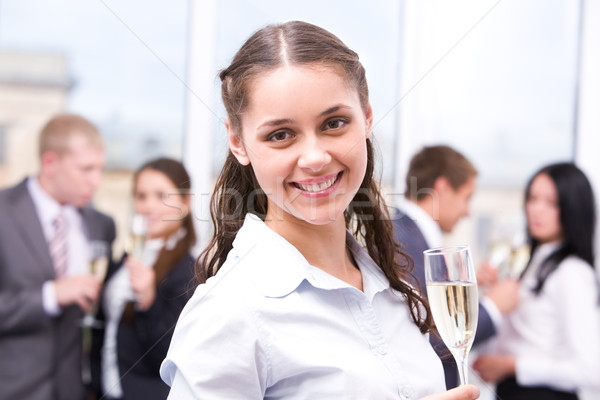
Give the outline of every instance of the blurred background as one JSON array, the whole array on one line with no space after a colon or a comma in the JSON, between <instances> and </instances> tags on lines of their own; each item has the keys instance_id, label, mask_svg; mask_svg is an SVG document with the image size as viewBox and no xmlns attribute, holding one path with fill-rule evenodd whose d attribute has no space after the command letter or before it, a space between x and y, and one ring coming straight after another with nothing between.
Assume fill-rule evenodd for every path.
<instances>
[{"instance_id":1,"label":"blurred background","mask_svg":"<svg viewBox=\"0 0 600 400\"><path fill-rule=\"evenodd\" d=\"M121 237L126 236L133 170L147 160L162 155L183 159L193 177L194 211L203 242L208 239L207 208L210 190L227 151L218 75L247 37L265 24L297 19L312 22L333 32L360 55L367 72L375 118L374 138L379 154L378 172L391 204L404 193L404 176L410 156L426 144L449 144L465 154L480 171L470 219L463 220L446 240L449 244L470 243L478 260L486 257L493 242L517 237L523 230L522 197L526 180L542 165L558 161L575 161L589 176L600 198L600 163L597 159L600 138L600 0L466 0L421 2L416 0L306 0L294 3L271 0L126 0L77 1L73 0L0 0L0 187L12 185L38 170L37 133L48 118L61 111L79 112L97 124L106 139L108 162L105 179L93 203L116 219Z\"/></svg>"},{"instance_id":2,"label":"blurred background","mask_svg":"<svg viewBox=\"0 0 600 400\"><path fill-rule=\"evenodd\" d=\"M374 137L379 154L378 172L392 204L403 194L405 170L412 154L425 144L451 144L474 162L480 172L471 218L462 221L447 242L472 244L476 258L484 258L493 241L509 239L523 230L522 191L528 177L543 164L573 159L587 172L597 189L600 175L594 149L600 148L599 29L598 0L452 1L380 0L367 2L352 0L307 1L292 3L269 0L191 0L155 1L0 0L0 187L11 185L37 170L36 136L42 124L53 115L64 110L83 114L97 124L106 138L108 162L104 184L95 199L95 205L115 216L121 231L126 228L132 170L159 154L182 159L193 173L195 214L204 241L208 231L206 210L212 184L227 151L218 76L244 40L263 25L294 19L307 20L334 32L360 55L367 71L375 117Z\"/></svg>"}]
</instances>

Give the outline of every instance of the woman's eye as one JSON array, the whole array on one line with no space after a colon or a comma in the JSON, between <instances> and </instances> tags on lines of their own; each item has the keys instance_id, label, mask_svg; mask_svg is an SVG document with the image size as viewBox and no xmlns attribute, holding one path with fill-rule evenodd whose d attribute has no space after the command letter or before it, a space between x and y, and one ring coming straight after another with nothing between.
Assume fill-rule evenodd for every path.
<instances>
[{"instance_id":1,"label":"woman's eye","mask_svg":"<svg viewBox=\"0 0 600 400\"><path fill-rule=\"evenodd\" d=\"M346 124L346 121L339 119L335 119L326 122L326 128L329 129L338 129L342 127Z\"/></svg>"},{"instance_id":2,"label":"woman's eye","mask_svg":"<svg viewBox=\"0 0 600 400\"><path fill-rule=\"evenodd\" d=\"M269 141L280 142L285 140L289 138L290 136L291 135L287 132L285 131L280 131L272 134L266 139Z\"/></svg>"}]
</instances>

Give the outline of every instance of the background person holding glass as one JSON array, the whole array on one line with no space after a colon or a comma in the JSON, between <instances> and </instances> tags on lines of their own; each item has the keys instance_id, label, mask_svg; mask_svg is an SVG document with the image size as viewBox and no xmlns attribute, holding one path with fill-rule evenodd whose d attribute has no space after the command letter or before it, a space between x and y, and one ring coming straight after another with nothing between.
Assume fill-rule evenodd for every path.
<instances>
[{"instance_id":1,"label":"background person holding glass","mask_svg":"<svg viewBox=\"0 0 600 400\"><path fill-rule=\"evenodd\" d=\"M41 131L39 142L41 167L38 175L29 177L16 186L0 191L0 399L45 400L82 400L84 393L82 378L82 346L81 323L84 312L90 311L97 298L101 283L90 271L91 241L104 241L110 258L110 247L115 237L115 225L111 218L87 206L100 183L105 160L102 139L96 127L83 117L71 114L64 114L52 118Z\"/></svg>"},{"instance_id":2,"label":"background person holding glass","mask_svg":"<svg viewBox=\"0 0 600 400\"><path fill-rule=\"evenodd\" d=\"M572 163L559 163L546 166L538 171L528 183L525 195L525 208L531 253L530 261L521 277L520 304L513 313L505 317L497 336L488 348L488 354L481 355L474 363L474 367L484 380L497 383L497 396L504 400L576 400L578 389L600 389L600 313L598 284L594 269L593 241L595 232L596 212L592 189L584 173Z\"/></svg>"},{"instance_id":3,"label":"background person holding glass","mask_svg":"<svg viewBox=\"0 0 600 400\"><path fill-rule=\"evenodd\" d=\"M159 158L145 164L134 174L134 212L144 217L146 239L141 247L141 254L124 257L123 262L109 271L101 299L100 317L105 319L104 329L95 331L92 358L93 387L97 396L106 399L166 399L169 387L159 378L159 367L167 351L173 327L189 296L190 283L194 275L194 259L190 253L196 239L190 207L190 178L183 165L174 159Z\"/></svg>"}]
</instances>

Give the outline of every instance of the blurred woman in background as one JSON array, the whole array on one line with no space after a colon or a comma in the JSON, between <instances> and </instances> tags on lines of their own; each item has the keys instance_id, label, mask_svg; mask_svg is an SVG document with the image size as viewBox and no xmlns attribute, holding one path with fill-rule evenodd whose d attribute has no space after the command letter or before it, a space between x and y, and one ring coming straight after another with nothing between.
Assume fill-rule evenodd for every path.
<instances>
[{"instance_id":1,"label":"blurred woman in background","mask_svg":"<svg viewBox=\"0 0 600 400\"><path fill-rule=\"evenodd\" d=\"M159 366L166 354L172 334L172 329L189 297L190 284L194 276L194 259L190 253L196 239L190 208L190 177L180 162L166 158L160 158L144 164L134 175L134 212L146 218L146 238L140 255L124 257L124 261L108 272L102 296L100 314L105 320L104 330L95 331L94 338L92 368L94 390L97 396L106 399L166 399L169 389L159 377Z\"/></svg>"},{"instance_id":2,"label":"blurred woman in background","mask_svg":"<svg viewBox=\"0 0 600 400\"><path fill-rule=\"evenodd\" d=\"M492 346L494 353L482 355L474 362L474 367L484 380L497 382L497 395L504 400L526 399L530 400L577 399L577 390L600 387L600 321L598 303L598 285L594 267L593 243L596 217L594 198L590 184L584 173L571 163L559 163L544 167L533 176L526 188L525 207L531 251L530 261L521 278L520 301L518 308L506 318Z\"/></svg>"}]
</instances>

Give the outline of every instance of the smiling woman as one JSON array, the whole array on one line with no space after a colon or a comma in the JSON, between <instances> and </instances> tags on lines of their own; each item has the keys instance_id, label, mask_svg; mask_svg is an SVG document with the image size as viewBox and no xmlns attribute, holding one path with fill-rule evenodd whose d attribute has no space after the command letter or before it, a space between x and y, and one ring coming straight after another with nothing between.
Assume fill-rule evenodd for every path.
<instances>
[{"instance_id":1,"label":"smiling woman","mask_svg":"<svg viewBox=\"0 0 600 400\"><path fill-rule=\"evenodd\" d=\"M364 69L356 54L329 32L308 23L296 21L262 28L245 42L229 66L221 72L222 96L228 113L227 126L230 151L211 200L215 235L199 260L198 273L201 283L178 321L168 354L161 367L161 376L171 387L170 398L249 398L254 399L389 398L474 399L473 387L465 386L445 394L441 364L426 339L432 322L422 294L409 284L411 262L394 242L389 217L373 175L374 156L370 138L373 119Z\"/></svg>"},{"instance_id":2,"label":"smiling woman","mask_svg":"<svg viewBox=\"0 0 600 400\"><path fill-rule=\"evenodd\" d=\"M280 68L255 80L254 86L262 89L255 92L244 116L241 131L235 131L229 126L230 149L242 165L252 165L258 183L267 196L267 225L277 232L285 228L287 214L301 221L319 225L335 222L336 218L342 218L338 223L344 224L343 213L362 183L366 168L366 139L369 135L372 123L372 113L370 107L363 111L357 92L348 88L342 76L332 68L297 67L292 66ZM281 101L288 93L294 93L293 101Z\"/></svg>"}]
</instances>

